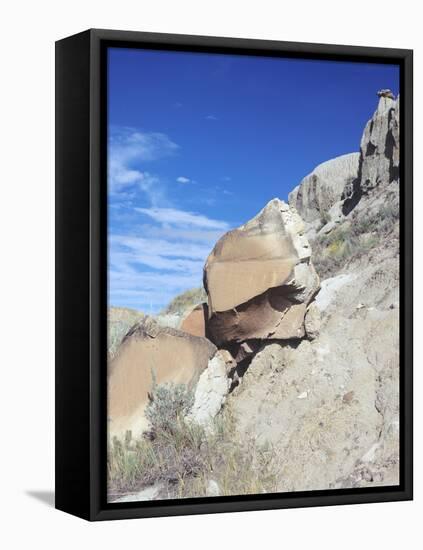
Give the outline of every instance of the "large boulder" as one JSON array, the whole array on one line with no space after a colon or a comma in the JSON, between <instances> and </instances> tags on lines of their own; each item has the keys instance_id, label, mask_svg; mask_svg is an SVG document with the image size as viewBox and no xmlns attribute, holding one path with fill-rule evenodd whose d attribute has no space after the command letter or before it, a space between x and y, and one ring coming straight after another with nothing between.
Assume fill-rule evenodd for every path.
<instances>
[{"instance_id":1,"label":"large boulder","mask_svg":"<svg viewBox=\"0 0 423 550\"><path fill-rule=\"evenodd\" d=\"M157 384L166 383L183 383L190 387L194 388L203 371L207 368L209 361L218 350L208 339L194 336L173 328L160 326L150 318L145 318L130 330L123 340L118 352L109 364L108 397L109 436L123 437L129 429L135 438L148 428L148 423L144 415L144 410L148 400L148 395L151 391L154 376Z\"/></svg>"},{"instance_id":2,"label":"large boulder","mask_svg":"<svg viewBox=\"0 0 423 550\"><path fill-rule=\"evenodd\" d=\"M217 346L253 339L290 339L304 337L304 318L307 307L319 287L319 280L311 261L311 249L304 232L304 225L296 210L278 199L272 199L257 216L242 226L227 233L218 241L206 262L204 269L204 283L208 296L209 317L208 322L208 335Z\"/></svg>"},{"instance_id":3,"label":"large boulder","mask_svg":"<svg viewBox=\"0 0 423 550\"><path fill-rule=\"evenodd\" d=\"M359 153L350 153L327 161L317 166L310 174L303 178L299 185L289 194L289 204L297 209L303 220L309 224L314 224L316 230L324 223L337 218L340 210L341 199L345 186L349 184L357 178L359 163Z\"/></svg>"}]
</instances>

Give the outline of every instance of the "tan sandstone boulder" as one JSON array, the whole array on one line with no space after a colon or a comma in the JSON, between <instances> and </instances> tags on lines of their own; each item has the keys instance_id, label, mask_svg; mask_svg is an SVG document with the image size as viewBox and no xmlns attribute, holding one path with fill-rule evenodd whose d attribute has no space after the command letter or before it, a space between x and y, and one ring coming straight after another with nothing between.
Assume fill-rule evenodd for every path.
<instances>
[{"instance_id":1,"label":"tan sandstone boulder","mask_svg":"<svg viewBox=\"0 0 423 550\"><path fill-rule=\"evenodd\" d=\"M180 330L181 330L195 336L206 337L206 324L208 316L208 307L207 303L201 303L188 313L183 320L180 326Z\"/></svg>"},{"instance_id":2,"label":"tan sandstone boulder","mask_svg":"<svg viewBox=\"0 0 423 550\"><path fill-rule=\"evenodd\" d=\"M197 337L169 327L161 327L150 318L145 318L131 329L124 339L116 355L109 365L108 396L108 404L109 436L123 437L128 429L136 437L149 427L143 411L148 401L148 393L152 390L153 372L158 384L171 382L186 384L190 387L194 387L216 351L216 347L206 338Z\"/></svg>"},{"instance_id":3,"label":"tan sandstone boulder","mask_svg":"<svg viewBox=\"0 0 423 550\"><path fill-rule=\"evenodd\" d=\"M296 209L277 199L272 199L257 216L242 226L227 233L218 241L206 262L204 269L204 282L208 297L209 312L208 335L218 346L231 342L241 342L251 339L288 339L304 337L304 317L308 305L319 288L319 278L311 262L311 249L304 231L304 225Z\"/></svg>"}]
</instances>

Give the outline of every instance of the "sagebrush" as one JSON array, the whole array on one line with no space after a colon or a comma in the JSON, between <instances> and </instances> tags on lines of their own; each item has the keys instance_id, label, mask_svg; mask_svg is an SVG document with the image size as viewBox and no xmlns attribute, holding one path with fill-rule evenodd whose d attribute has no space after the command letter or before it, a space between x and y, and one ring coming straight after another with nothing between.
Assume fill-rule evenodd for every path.
<instances>
[{"instance_id":1,"label":"sagebrush","mask_svg":"<svg viewBox=\"0 0 423 550\"><path fill-rule=\"evenodd\" d=\"M399 212L398 205L390 204L381 207L376 213L358 216L353 214L350 220L336 228L326 235L319 235L312 243L313 257L313 263L320 277L325 278L332 276L346 265L348 261L361 257L375 247L379 245L384 238L391 233L396 226L399 218Z\"/></svg>"},{"instance_id":2,"label":"sagebrush","mask_svg":"<svg viewBox=\"0 0 423 550\"><path fill-rule=\"evenodd\" d=\"M212 427L207 429L187 419L186 414L191 404L190 390L179 385L157 385L146 413L152 427L142 438L134 440L129 432L123 442L115 437L109 446L108 462L109 492L111 497L130 492L138 491L148 486L154 485L160 487L160 498L179 498L201 496L207 496L209 483L212 479L219 488L219 494L226 495L271 492L276 491L276 456L270 445L258 445L252 440L240 442L236 433L236 423L229 410L226 410L216 418Z\"/></svg>"}]
</instances>

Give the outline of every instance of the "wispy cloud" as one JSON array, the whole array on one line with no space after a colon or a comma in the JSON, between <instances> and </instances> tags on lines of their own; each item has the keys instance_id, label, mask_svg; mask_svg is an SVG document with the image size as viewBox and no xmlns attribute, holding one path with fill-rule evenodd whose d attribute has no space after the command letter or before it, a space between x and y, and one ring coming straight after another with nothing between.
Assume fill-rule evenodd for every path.
<instances>
[{"instance_id":1,"label":"wispy cloud","mask_svg":"<svg viewBox=\"0 0 423 550\"><path fill-rule=\"evenodd\" d=\"M136 208L132 210L149 223L132 225L131 235L126 232L113 234L109 238L109 296L111 304L138 308L153 314L166 306L173 297L187 289L200 286L202 281L203 266L208 255L221 235L231 227L226 221L212 219L204 215L174 208Z\"/></svg>"},{"instance_id":2,"label":"wispy cloud","mask_svg":"<svg viewBox=\"0 0 423 550\"><path fill-rule=\"evenodd\" d=\"M164 197L164 189L159 177L142 168L144 164L173 155L178 150L178 146L164 133L146 133L133 128L125 128L113 127L111 131L109 140L108 161L108 178L110 193L119 193L133 187L137 187L146 194L152 204L158 204Z\"/></svg>"},{"instance_id":3,"label":"wispy cloud","mask_svg":"<svg viewBox=\"0 0 423 550\"><path fill-rule=\"evenodd\" d=\"M120 305L140 309L147 313L155 313L167 305L174 296L186 289L195 287L199 285L198 274L191 272L186 273L147 271L144 272L116 271L112 268L109 272L109 303L112 305Z\"/></svg>"},{"instance_id":4,"label":"wispy cloud","mask_svg":"<svg viewBox=\"0 0 423 550\"><path fill-rule=\"evenodd\" d=\"M180 176L175 180L179 183L186 184L191 182L191 179L184 176Z\"/></svg>"},{"instance_id":5,"label":"wispy cloud","mask_svg":"<svg viewBox=\"0 0 423 550\"><path fill-rule=\"evenodd\" d=\"M109 228L109 305L134 307L149 313L156 313L166 306L176 295L190 288L201 286L204 263L216 242L230 227L229 222L212 218L205 214L192 211L188 206L175 208L170 200L173 188L159 174L153 173L150 166L156 161L170 157L178 151L178 147L166 134L142 132L133 128L112 128L110 133L108 174L109 178ZM197 183L190 177L180 174L175 181L182 186L178 188L179 201L184 200L186 206L191 194L184 197L184 185Z\"/></svg>"},{"instance_id":6,"label":"wispy cloud","mask_svg":"<svg viewBox=\"0 0 423 550\"><path fill-rule=\"evenodd\" d=\"M228 223L224 221L212 219L204 215L182 210L171 208L162 208L154 207L152 208L135 208L135 210L149 217L155 221L164 224L189 227L197 227L207 229L214 229L227 230L229 227Z\"/></svg>"},{"instance_id":7,"label":"wispy cloud","mask_svg":"<svg viewBox=\"0 0 423 550\"><path fill-rule=\"evenodd\" d=\"M215 121L219 119L215 116L216 115L210 114L205 117L206 120Z\"/></svg>"}]
</instances>

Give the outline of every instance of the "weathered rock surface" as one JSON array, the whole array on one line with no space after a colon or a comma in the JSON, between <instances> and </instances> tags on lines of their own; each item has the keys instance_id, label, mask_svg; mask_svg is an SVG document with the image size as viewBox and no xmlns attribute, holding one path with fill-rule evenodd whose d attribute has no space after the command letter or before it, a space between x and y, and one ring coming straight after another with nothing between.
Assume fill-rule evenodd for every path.
<instances>
[{"instance_id":1,"label":"weathered rock surface","mask_svg":"<svg viewBox=\"0 0 423 550\"><path fill-rule=\"evenodd\" d=\"M167 327L161 327L150 318L145 318L134 326L125 337L116 356L109 364L108 395L108 407L109 435L124 436L127 430L131 430L134 437L138 437L149 425L143 413L148 400L148 392L152 390L153 372L158 384L170 382L181 383L194 387L203 371L207 368L209 361L217 351L215 346L207 339L190 335L182 331Z\"/></svg>"},{"instance_id":2,"label":"weathered rock surface","mask_svg":"<svg viewBox=\"0 0 423 550\"><path fill-rule=\"evenodd\" d=\"M204 268L204 282L208 295L209 314L208 331L210 337L218 346L231 342L242 342L249 339L284 339L299 338L304 335L304 317L307 306L319 287L319 279L311 262L311 249L304 232L304 225L296 210L278 199L272 199L257 216L242 226L225 234L218 242L209 256Z\"/></svg>"},{"instance_id":3,"label":"weathered rock surface","mask_svg":"<svg viewBox=\"0 0 423 550\"><path fill-rule=\"evenodd\" d=\"M251 439L272 445L279 460L277 468L279 478L278 491L289 491L399 484L399 355L398 309L391 307L397 302L399 289L398 246L380 247L374 251L374 258L363 259L350 266L350 273L324 281L315 303L321 313L321 330L313 341L303 340L296 346L279 342L263 344L261 349L254 357L244 375L242 383L228 396L227 405L236 417L240 440Z\"/></svg>"},{"instance_id":4,"label":"weathered rock surface","mask_svg":"<svg viewBox=\"0 0 423 550\"><path fill-rule=\"evenodd\" d=\"M190 412L187 418L209 429L212 421L221 409L225 401L231 385L227 372L228 370L226 361L226 357L223 352L218 351L213 358L209 361L207 369L201 374L196 387L194 399L194 403Z\"/></svg>"},{"instance_id":5,"label":"weathered rock surface","mask_svg":"<svg viewBox=\"0 0 423 550\"><path fill-rule=\"evenodd\" d=\"M345 186L352 182L357 177L359 164L359 153L350 153L325 162L319 165L296 186L289 195L289 204L296 208L301 217L308 225L308 230L313 228L317 231L322 224L339 218L341 201L342 196Z\"/></svg>"},{"instance_id":6,"label":"weathered rock surface","mask_svg":"<svg viewBox=\"0 0 423 550\"><path fill-rule=\"evenodd\" d=\"M196 336L206 337L206 324L208 317L208 307L207 303L203 303L198 305L193 309L184 317L180 326L180 330Z\"/></svg>"},{"instance_id":7,"label":"weathered rock surface","mask_svg":"<svg viewBox=\"0 0 423 550\"><path fill-rule=\"evenodd\" d=\"M367 124L362 137L360 149L361 151L361 188L363 193L365 193L381 184L388 184L398 179L398 172L395 168L396 160L398 157L399 143L398 139L399 115L399 104L392 98L384 96L380 98L377 109L372 118Z\"/></svg>"},{"instance_id":8,"label":"weathered rock surface","mask_svg":"<svg viewBox=\"0 0 423 550\"><path fill-rule=\"evenodd\" d=\"M399 183L399 133L400 99L394 100L392 94L381 94L376 111L365 127L360 144L360 154L358 175L356 179L345 186L343 195L344 201L343 212L346 216L358 203L362 197L379 188L386 187L392 183ZM385 90L382 92L390 92Z\"/></svg>"},{"instance_id":9,"label":"weathered rock surface","mask_svg":"<svg viewBox=\"0 0 423 550\"><path fill-rule=\"evenodd\" d=\"M315 301L313 301L307 309L305 316L305 331L306 335L309 340L313 340L319 336L321 327L321 313Z\"/></svg>"}]
</instances>

